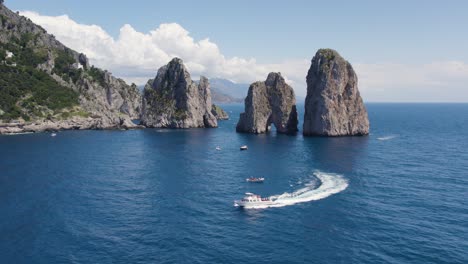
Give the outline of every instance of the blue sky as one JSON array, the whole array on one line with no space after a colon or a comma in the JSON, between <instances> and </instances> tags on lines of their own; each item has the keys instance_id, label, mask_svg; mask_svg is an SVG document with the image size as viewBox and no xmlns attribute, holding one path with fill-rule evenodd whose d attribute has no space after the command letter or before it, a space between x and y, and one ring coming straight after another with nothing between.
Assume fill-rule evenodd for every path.
<instances>
[{"instance_id":1,"label":"blue sky","mask_svg":"<svg viewBox=\"0 0 468 264\"><path fill-rule=\"evenodd\" d=\"M142 1L95 1L84 0L78 1L50 0L46 1L20 0L6 0L6 5L13 10L33 11L45 16L58 16L66 14L72 20L83 25L98 25L113 38L118 39L122 25L129 24L136 32L147 33L165 23L176 23L185 29L196 42L207 38L219 48L223 56L228 57L255 58L257 63L269 65L292 60L310 60L318 48L328 47L336 49L353 64L361 64L366 80L377 68L368 69L370 64L388 65L397 72L398 64L418 71L428 65L438 64L430 69L437 72L437 67L446 68L444 63L455 62L457 84L462 86L455 88L455 92L463 94L457 98L439 98L440 89L431 97L422 101L468 101L468 86L461 84L460 77L464 80L468 61L468 2L464 1L337 1L333 3L329 1ZM406 101L402 94L378 97L377 88L371 94L371 101ZM450 87L454 86L451 73L443 78L420 83L443 83L448 80ZM298 83L299 89L304 91L304 83ZM409 91L412 95L417 96L418 91ZM367 83L376 85L377 79ZM432 73L417 73L425 76ZM417 101L412 96L409 101ZM413 86L419 83L408 82Z\"/></svg>"},{"instance_id":2,"label":"blue sky","mask_svg":"<svg viewBox=\"0 0 468 264\"><path fill-rule=\"evenodd\" d=\"M60 15L67 14L75 20L85 24L98 24L113 36L117 36L121 25L128 23L139 31L146 32L153 29L161 23L175 22L180 24L190 32L196 39L208 37L220 46L227 56L252 56L266 62L286 57L311 57L318 47L332 47L347 55L350 60L366 62L387 61L410 62L417 60L424 62L440 59L457 59L468 60L468 2L464 1L343 1L333 4L327 1L255 1L91 1L49 0L45 1L29 0L7 0L7 5L14 10L31 10L48 15Z\"/></svg>"}]
</instances>

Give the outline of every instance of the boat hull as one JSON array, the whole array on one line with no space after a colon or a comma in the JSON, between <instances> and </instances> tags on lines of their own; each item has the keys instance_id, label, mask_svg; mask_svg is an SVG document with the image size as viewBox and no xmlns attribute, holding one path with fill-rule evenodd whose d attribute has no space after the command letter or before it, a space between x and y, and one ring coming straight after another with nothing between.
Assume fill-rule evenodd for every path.
<instances>
[{"instance_id":1,"label":"boat hull","mask_svg":"<svg viewBox=\"0 0 468 264\"><path fill-rule=\"evenodd\" d=\"M256 183L262 183L264 182L264 178L247 178L246 180L247 182Z\"/></svg>"},{"instance_id":2,"label":"boat hull","mask_svg":"<svg viewBox=\"0 0 468 264\"><path fill-rule=\"evenodd\" d=\"M234 206L237 207L249 209L262 208L273 207L277 204L274 201L268 200L267 201L251 202L238 201L234 201Z\"/></svg>"}]
</instances>

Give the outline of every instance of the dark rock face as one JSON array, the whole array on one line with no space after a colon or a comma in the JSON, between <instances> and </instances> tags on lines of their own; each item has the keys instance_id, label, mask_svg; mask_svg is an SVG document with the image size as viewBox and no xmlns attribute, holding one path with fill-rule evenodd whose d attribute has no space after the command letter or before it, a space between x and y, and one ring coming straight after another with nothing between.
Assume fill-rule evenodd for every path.
<instances>
[{"instance_id":1,"label":"dark rock face","mask_svg":"<svg viewBox=\"0 0 468 264\"><path fill-rule=\"evenodd\" d=\"M217 120L227 120L229 119L229 115L220 107L214 104L212 106L212 111L211 109L212 114L216 117Z\"/></svg>"},{"instance_id":2,"label":"dark rock face","mask_svg":"<svg viewBox=\"0 0 468 264\"><path fill-rule=\"evenodd\" d=\"M82 65L85 70L89 69L90 65L89 66L89 61L85 54L81 53L80 53L78 57L78 60L81 65Z\"/></svg>"},{"instance_id":3,"label":"dark rock face","mask_svg":"<svg viewBox=\"0 0 468 264\"><path fill-rule=\"evenodd\" d=\"M211 94L208 78L201 77L198 85L192 80L181 59L175 58L166 65L160 68L155 79L149 80L144 90L143 101L142 124L148 127L173 128L205 128L217 127L217 121L212 112Z\"/></svg>"},{"instance_id":4,"label":"dark rock face","mask_svg":"<svg viewBox=\"0 0 468 264\"><path fill-rule=\"evenodd\" d=\"M358 79L350 63L343 59L336 51L329 49L319 49L312 60L312 64L308 72L307 79L307 96L305 102L305 113L303 129L304 136L342 136L365 135L369 134L369 124L368 115L358 89Z\"/></svg>"},{"instance_id":5,"label":"dark rock face","mask_svg":"<svg viewBox=\"0 0 468 264\"><path fill-rule=\"evenodd\" d=\"M265 82L256 82L250 85L248 94L245 100L245 112L241 113L239 121L236 128L236 132L253 133L257 134L269 132L272 123L274 124L278 133L294 133L298 131L297 127L298 121L296 106L296 101L294 91L285 81L280 73L270 73Z\"/></svg>"}]
</instances>

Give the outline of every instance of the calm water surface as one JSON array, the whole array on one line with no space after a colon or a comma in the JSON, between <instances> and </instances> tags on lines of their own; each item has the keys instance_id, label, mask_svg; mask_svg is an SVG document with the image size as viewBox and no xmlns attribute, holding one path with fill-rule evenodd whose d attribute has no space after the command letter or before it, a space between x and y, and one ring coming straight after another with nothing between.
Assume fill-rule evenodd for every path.
<instances>
[{"instance_id":1,"label":"calm water surface","mask_svg":"<svg viewBox=\"0 0 468 264\"><path fill-rule=\"evenodd\" d=\"M235 127L242 105L224 106L232 118L228 121L221 121L219 129L104 131L66 131L52 137L48 133L0 137L0 263L468 263L468 104L368 104L372 134L367 137L329 138L305 138L301 136L236 134ZM341 175L349 186L343 191L319 200L282 207L257 210L241 210L233 207L233 201L249 191L265 196L293 192L305 187L320 188L320 182L314 174ZM251 176L266 177L264 184L247 184L244 179ZM249 145L249 151L239 151L239 145Z\"/></svg>"}]
</instances>

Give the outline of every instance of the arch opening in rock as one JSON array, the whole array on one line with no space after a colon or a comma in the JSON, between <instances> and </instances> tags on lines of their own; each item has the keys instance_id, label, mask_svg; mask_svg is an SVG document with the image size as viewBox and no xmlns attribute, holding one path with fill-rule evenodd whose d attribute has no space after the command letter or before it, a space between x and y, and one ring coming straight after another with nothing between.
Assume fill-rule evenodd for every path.
<instances>
[{"instance_id":1,"label":"arch opening in rock","mask_svg":"<svg viewBox=\"0 0 468 264\"><path fill-rule=\"evenodd\" d=\"M249 88L248 95L245 100L245 112L241 114L236 129L237 132L252 133L259 134L271 131L272 124L275 126L277 133L291 134L298 131L297 127L298 123L295 95L292 87L287 84L280 73L270 73L266 81L253 83Z\"/></svg>"}]
</instances>

